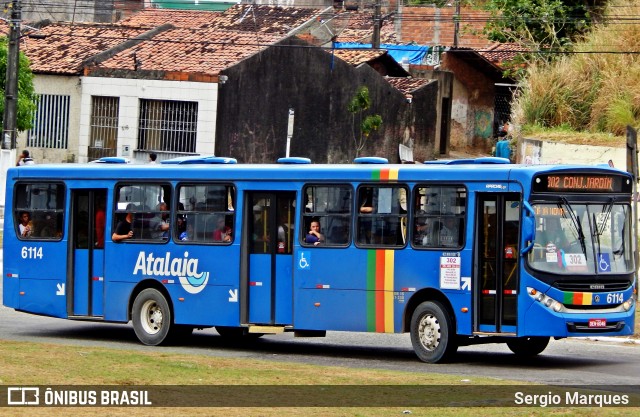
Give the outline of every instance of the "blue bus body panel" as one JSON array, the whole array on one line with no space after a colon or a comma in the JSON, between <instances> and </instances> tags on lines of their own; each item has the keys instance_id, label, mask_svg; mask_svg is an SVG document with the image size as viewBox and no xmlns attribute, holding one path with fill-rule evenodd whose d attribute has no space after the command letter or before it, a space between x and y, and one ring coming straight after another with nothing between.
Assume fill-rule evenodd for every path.
<instances>
[{"instance_id":1,"label":"blue bus body panel","mask_svg":"<svg viewBox=\"0 0 640 417\"><path fill-rule=\"evenodd\" d=\"M314 247L301 248L296 254L294 266L296 273L296 291L294 299L295 323L297 328L314 330L321 329L367 331L366 310L366 286L367 274L366 251L357 249L352 246L346 249L325 249Z\"/></svg>"},{"instance_id":2,"label":"blue bus body panel","mask_svg":"<svg viewBox=\"0 0 640 417\"><path fill-rule=\"evenodd\" d=\"M92 277L86 277L86 271L82 271L82 267L88 265L89 252L86 250L76 250L74 257L74 271L81 272L76 276L73 295L74 315L89 315L89 301L87 296L89 293L89 287L93 282Z\"/></svg>"},{"instance_id":3,"label":"blue bus body panel","mask_svg":"<svg viewBox=\"0 0 640 417\"><path fill-rule=\"evenodd\" d=\"M18 309L33 313L46 315L54 317L67 318L66 307L66 298L63 292L65 286L61 286L59 280L38 278L34 279L26 278L27 279L20 278L20 291L25 294L20 296Z\"/></svg>"},{"instance_id":4,"label":"blue bus body panel","mask_svg":"<svg viewBox=\"0 0 640 417\"><path fill-rule=\"evenodd\" d=\"M66 241L54 242L31 241L24 240L15 242L4 246L3 251L4 276L3 281L3 300L6 306L34 313L67 318L66 305ZM5 233L14 233L12 219L5 219Z\"/></svg>"},{"instance_id":5,"label":"blue bus body panel","mask_svg":"<svg viewBox=\"0 0 640 417\"><path fill-rule=\"evenodd\" d=\"M105 299L131 300L134 289L138 282L146 279L157 281L167 289L176 308L175 319L176 324L227 325L237 325L239 321L238 300L231 295L239 289L239 263L233 260L239 259L239 245L209 245L203 246L178 244L174 243L141 245L106 241L107 256L117 256L118 264L107 263L105 269ZM127 303L123 302L115 306L105 305L105 319L112 321L127 321ZM182 273L192 271L201 277L188 277ZM177 300L184 297L184 301Z\"/></svg>"},{"instance_id":6,"label":"blue bus body panel","mask_svg":"<svg viewBox=\"0 0 640 417\"><path fill-rule=\"evenodd\" d=\"M260 255L252 254L249 259L251 274L249 280L249 322L254 323L270 323L271 319L271 294L272 290L271 281L271 255Z\"/></svg>"},{"instance_id":7,"label":"blue bus body panel","mask_svg":"<svg viewBox=\"0 0 640 417\"><path fill-rule=\"evenodd\" d=\"M276 306L275 313L275 324L293 324L293 282L292 267L293 255L281 255L276 257L276 267L275 284L276 288L275 301Z\"/></svg>"},{"instance_id":8,"label":"blue bus body panel","mask_svg":"<svg viewBox=\"0 0 640 417\"><path fill-rule=\"evenodd\" d=\"M104 310L104 250L94 250L93 253L92 278L91 282L92 288L92 314L96 316L102 316L104 313L103 308Z\"/></svg>"}]
</instances>

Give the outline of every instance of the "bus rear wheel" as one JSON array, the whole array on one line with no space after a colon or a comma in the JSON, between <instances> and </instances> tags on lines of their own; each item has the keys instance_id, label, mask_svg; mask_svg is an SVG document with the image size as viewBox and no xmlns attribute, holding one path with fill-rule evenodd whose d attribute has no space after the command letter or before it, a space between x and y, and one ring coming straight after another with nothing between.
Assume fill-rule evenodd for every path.
<instances>
[{"instance_id":1,"label":"bus rear wheel","mask_svg":"<svg viewBox=\"0 0 640 417\"><path fill-rule=\"evenodd\" d=\"M438 302L432 301L421 303L416 309L412 315L410 331L412 344L415 352L419 359L428 363L436 363L444 361L450 358L457 350L452 320L446 309Z\"/></svg>"},{"instance_id":2,"label":"bus rear wheel","mask_svg":"<svg viewBox=\"0 0 640 417\"><path fill-rule=\"evenodd\" d=\"M168 302L161 292L151 287L140 292L135 299L132 310L132 320L135 333L138 338L143 344L155 346L161 344L166 340L170 330L172 321L171 312Z\"/></svg>"},{"instance_id":3,"label":"bus rear wheel","mask_svg":"<svg viewBox=\"0 0 640 417\"><path fill-rule=\"evenodd\" d=\"M514 339L508 342L507 343L508 348L514 353L519 356L526 357L530 357L535 356L539 354L544 351L548 344L550 339L549 337L523 337L521 338Z\"/></svg>"}]
</instances>

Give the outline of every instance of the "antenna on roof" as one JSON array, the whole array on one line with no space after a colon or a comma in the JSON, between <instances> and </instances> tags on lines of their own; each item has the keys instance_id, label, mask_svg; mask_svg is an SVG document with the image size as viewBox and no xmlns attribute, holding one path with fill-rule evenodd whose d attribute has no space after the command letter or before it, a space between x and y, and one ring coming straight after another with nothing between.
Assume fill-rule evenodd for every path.
<instances>
[{"instance_id":1,"label":"antenna on roof","mask_svg":"<svg viewBox=\"0 0 640 417\"><path fill-rule=\"evenodd\" d=\"M243 15L239 20L235 22L237 24L242 23L244 19L247 15L247 14L253 10L253 5L250 5L247 9ZM255 15L254 17L254 22L255 20Z\"/></svg>"}]
</instances>

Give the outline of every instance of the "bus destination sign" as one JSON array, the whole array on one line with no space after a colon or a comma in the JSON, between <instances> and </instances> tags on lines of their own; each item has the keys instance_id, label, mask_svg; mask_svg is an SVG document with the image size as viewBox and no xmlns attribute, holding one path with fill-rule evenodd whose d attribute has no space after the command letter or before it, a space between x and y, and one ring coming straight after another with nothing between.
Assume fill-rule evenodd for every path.
<instances>
[{"instance_id":1,"label":"bus destination sign","mask_svg":"<svg viewBox=\"0 0 640 417\"><path fill-rule=\"evenodd\" d=\"M539 192L580 192L607 193L631 192L631 181L619 175L610 175L576 174L564 173L562 174L546 174L535 178L533 186L534 191Z\"/></svg>"}]
</instances>

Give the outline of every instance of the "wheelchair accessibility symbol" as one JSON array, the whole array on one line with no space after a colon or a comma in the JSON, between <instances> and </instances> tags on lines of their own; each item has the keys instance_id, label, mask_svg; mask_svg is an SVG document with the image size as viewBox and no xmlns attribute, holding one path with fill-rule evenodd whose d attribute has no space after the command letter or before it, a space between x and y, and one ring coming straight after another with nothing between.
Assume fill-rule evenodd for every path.
<instances>
[{"instance_id":1,"label":"wheelchair accessibility symbol","mask_svg":"<svg viewBox=\"0 0 640 417\"><path fill-rule=\"evenodd\" d=\"M599 272L611 272L611 267L609 255L608 253L602 253L598 255L598 268Z\"/></svg>"},{"instance_id":2,"label":"wheelchair accessibility symbol","mask_svg":"<svg viewBox=\"0 0 640 417\"><path fill-rule=\"evenodd\" d=\"M307 252L301 251L299 255L298 264L298 269L301 270L310 269L311 265L311 253Z\"/></svg>"}]
</instances>

